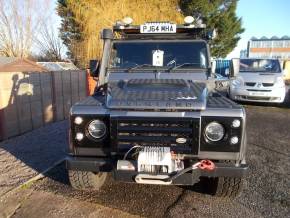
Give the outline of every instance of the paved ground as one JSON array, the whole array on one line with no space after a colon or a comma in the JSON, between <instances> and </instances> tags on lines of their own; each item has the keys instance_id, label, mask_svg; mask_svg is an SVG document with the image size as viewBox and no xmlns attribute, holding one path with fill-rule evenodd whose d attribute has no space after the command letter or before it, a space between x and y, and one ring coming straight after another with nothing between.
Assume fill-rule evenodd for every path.
<instances>
[{"instance_id":1,"label":"paved ground","mask_svg":"<svg viewBox=\"0 0 290 218\"><path fill-rule=\"evenodd\" d=\"M242 195L235 200L222 199L203 194L203 190L197 184L193 189L169 186L155 186L119 183L109 180L103 190L98 192L81 192L72 190L68 183L67 174L62 164L47 173L46 178L18 192L18 201L12 199L17 194L10 194L10 197L2 198L0 204L0 212L2 206L14 208L11 213L15 217L57 217L61 215L65 217L98 217L102 214L121 217L133 215L151 217L262 217L289 217L290 211L290 160L290 107L280 108L262 105L258 106L247 105L248 145L248 162L250 166L250 172L246 179L245 187ZM30 174L21 174L23 170L14 170L25 164L32 167L34 172L40 171L39 160L45 160L48 166L52 150L55 153L55 160L60 159L65 151L61 144L66 142L64 138L66 126L64 122L53 125L42 131L41 138L51 141L52 149L39 146L50 154L43 157L34 154L29 158L20 158L23 162L14 164L10 167L11 173L7 173L0 163L0 173L4 171L4 177L8 175L10 179L4 180L13 184L9 187L16 186L13 178L15 172L20 181L26 180ZM6 144L0 144L2 150L0 154L5 156L7 150L18 158L25 155L15 152ZM22 144L27 135L17 143ZM30 134L32 138L36 134ZM36 145L39 140L35 139ZM7 168L11 165L6 163ZM14 139L9 142L13 144Z\"/></svg>"}]
</instances>

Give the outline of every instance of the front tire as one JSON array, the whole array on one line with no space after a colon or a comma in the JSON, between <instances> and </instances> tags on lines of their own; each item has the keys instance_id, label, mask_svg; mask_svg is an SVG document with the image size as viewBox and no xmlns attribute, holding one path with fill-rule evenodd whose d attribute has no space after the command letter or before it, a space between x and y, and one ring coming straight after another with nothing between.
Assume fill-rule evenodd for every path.
<instances>
[{"instance_id":1,"label":"front tire","mask_svg":"<svg viewBox=\"0 0 290 218\"><path fill-rule=\"evenodd\" d=\"M100 190L105 183L106 182L107 174L109 173L97 173L82 171L75 171L69 170L68 173L71 186L75 189L82 190Z\"/></svg>"}]
</instances>

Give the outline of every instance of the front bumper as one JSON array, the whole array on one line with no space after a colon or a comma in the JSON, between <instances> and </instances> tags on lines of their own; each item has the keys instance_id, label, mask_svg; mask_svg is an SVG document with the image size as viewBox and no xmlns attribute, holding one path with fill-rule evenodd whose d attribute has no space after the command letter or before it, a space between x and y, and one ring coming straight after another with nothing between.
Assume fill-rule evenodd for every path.
<instances>
[{"instance_id":1,"label":"front bumper","mask_svg":"<svg viewBox=\"0 0 290 218\"><path fill-rule=\"evenodd\" d=\"M139 174L137 171L123 170L117 170L116 165L117 165L117 161L109 159L103 158L99 158L77 157L70 156L66 158L66 168L69 170L81 171L102 172L113 172L113 177L114 175L115 180L126 182L135 182L135 177ZM240 164L239 167L232 163L215 163L216 167L213 171L209 171L197 169L186 173L178 177L172 181L172 184L179 185L192 185L197 182L199 177L243 177L247 173L248 169L248 165L244 164Z\"/></svg>"},{"instance_id":2,"label":"front bumper","mask_svg":"<svg viewBox=\"0 0 290 218\"><path fill-rule=\"evenodd\" d=\"M237 87L231 86L230 89L230 98L233 100L243 101L256 102L282 103L285 99L286 91L285 87L281 87L277 88L276 87L266 88L259 88L259 89L252 87Z\"/></svg>"}]
</instances>

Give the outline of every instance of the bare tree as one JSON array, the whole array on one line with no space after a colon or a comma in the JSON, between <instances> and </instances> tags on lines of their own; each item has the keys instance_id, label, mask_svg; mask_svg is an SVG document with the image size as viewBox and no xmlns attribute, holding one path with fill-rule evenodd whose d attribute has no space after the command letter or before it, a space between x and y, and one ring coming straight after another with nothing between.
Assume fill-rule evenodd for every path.
<instances>
[{"instance_id":1,"label":"bare tree","mask_svg":"<svg viewBox=\"0 0 290 218\"><path fill-rule=\"evenodd\" d=\"M0 55L16 57L26 57L30 55L33 44L35 39L37 35L42 22L48 18L49 14L49 0L0 0Z\"/></svg>"},{"instance_id":2,"label":"bare tree","mask_svg":"<svg viewBox=\"0 0 290 218\"><path fill-rule=\"evenodd\" d=\"M36 47L37 48L39 52L39 56L43 59L51 61L58 61L62 60L62 57L64 46L62 42L55 29L53 29L53 25L49 22L43 22L43 24L41 25L39 33L35 41Z\"/></svg>"}]
</instances>

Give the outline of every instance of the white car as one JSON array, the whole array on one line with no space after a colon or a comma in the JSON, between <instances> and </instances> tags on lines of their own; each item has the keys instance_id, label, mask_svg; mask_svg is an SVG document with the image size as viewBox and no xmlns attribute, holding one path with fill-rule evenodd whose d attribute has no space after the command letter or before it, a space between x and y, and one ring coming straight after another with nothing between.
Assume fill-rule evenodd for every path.
<instances>
[{"instance_id":1,"label":"white car","mask_svg":"<svg viewBox=\"0 0 290 218\"><path fill-rule=\"evenodd\" d=\"M240 64L239 73L235 79L231 80L229 90L229 96L232 100L243 101L265 102L280 103L284 101L286 93L286 87L283 78L283 72L280 65L279 61L276 59L240 59Z\"/></svg>"}]
</instances>

